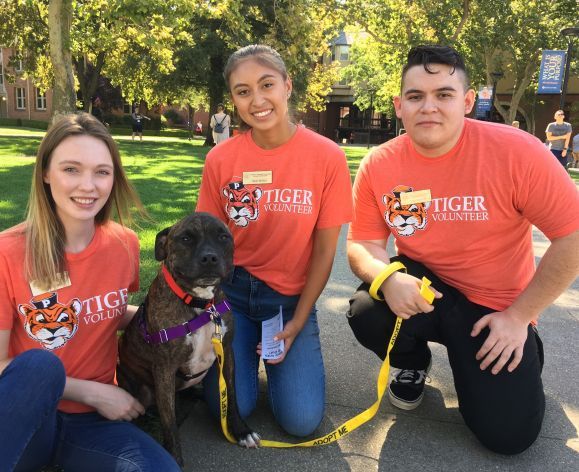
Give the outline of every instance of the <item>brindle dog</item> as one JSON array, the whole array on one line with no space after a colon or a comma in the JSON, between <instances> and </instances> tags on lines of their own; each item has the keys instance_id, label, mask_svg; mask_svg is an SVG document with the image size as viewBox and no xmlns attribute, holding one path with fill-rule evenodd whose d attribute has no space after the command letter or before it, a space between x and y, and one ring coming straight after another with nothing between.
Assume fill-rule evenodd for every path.
<instances>
[{"instance_id":1,"label":"brindle dog","mask_svg":"<svg viewBox=\"0 0 579 472\"><path fill-rule=\"evenodd\" d=\"M146 407L156 402L162 426L164 445L182 467L183 461L175 413L175 391L184 389L200 382L216 358L212 347L211 338L215 331L215 324L211 321L190 334L158 344L149 343L145 339L145 333L157 333L164 329L181 325L203 313L207 300L217 305L225 298L218 285L231 272L233 265L233 239L228 229L221 221L207 213L193 213L172 226L158 233L155 244L155 256L158 261L162 261L172 278L185 294L193 297L193 304L200 307L188 305L172 289L161 269L151 285L146 299L120 339L119 354L120 361L117 371L119 385L133 395ZM224 373L228 395L228 411L227 420L230 431L241 446L258 447L260 437L251 430L241 418L238 411L234 388L234 367L232 347L233 327L232 312L226 311L222 318L222 325L224 356Z\"/></svg>"}]
</instances>

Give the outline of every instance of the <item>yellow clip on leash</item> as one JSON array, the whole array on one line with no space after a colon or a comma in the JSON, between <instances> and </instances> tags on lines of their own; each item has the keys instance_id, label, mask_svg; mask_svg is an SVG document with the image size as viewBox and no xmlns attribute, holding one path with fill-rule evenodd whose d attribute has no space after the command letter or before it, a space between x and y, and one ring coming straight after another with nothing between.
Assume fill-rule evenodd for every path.
<instances>
[{"instance_id":1,"label":"yellow clip on leash","mask_svg":"<svg viewBox=\"0 0 579 472\"><path fill-rule=\"evenodd\" d=\"M309 447L329 444L345 436L373 418L378 410L388 383L390 367L390 353L397 339L403 319L397 316L394 329L388 344L386 356L381 366L377 381L377 401L367 409L344 423L329 433L319 438L300 443L290 443L261 439L260 446L265 447L280 448ZM227 440L233 444L237 442L228 430L227 421L227 412L228 404L227 389L223 373L223 362L224 358L221 335L216 326L216 333L211 338L218 362L219 370L220 418L223 433ZM424 276L420 293L430 304L434 298L433 292L429 289L430 281Z\"/></svg>"}]
</instances>

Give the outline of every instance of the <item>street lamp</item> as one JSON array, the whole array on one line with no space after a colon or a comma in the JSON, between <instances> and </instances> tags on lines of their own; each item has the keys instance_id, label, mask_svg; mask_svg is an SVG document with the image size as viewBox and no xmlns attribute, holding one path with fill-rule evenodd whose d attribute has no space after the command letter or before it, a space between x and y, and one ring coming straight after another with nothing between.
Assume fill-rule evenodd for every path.
<instances>
[{"instance_id":1,"label":"street lamp","mask_svg":"<svg viewBox=\"0 0 579 472\"><path fill-rule=\"evenodd\" d=\"M369 89L370 99L370 106L369 108L370 112L368 122L368 128L367 145L367 149L369 149L370 145L371 124L372 123L373 113L373 101L374 95L376 91L375 89Z\"/></svg>"},{"instance_id":2,"label":"street lamp","mask_svg":"<svg viewBox=\"0 0 579 472\"><path fill-rule=\"evenodd\" d=\"M490 73L493 80L493 88L490 114L489 121L493 122L492 113L492 109L494 105L496 109L495 100L495 99L497 95L497 85L499 81L504 75L504 73L499 71L494 71Z\"/></svg>"},{"instance_id":3,"label":"street lamp","mask_svg":"<svg viewBox=\"0 0 579 472\"><path fill-rule=\"evenodd\" d=\"M563 109L565 101L570 69L571 57L573 47L574 37L579 35L579 27L569 27L561 30L560 34L564 36L568 36L568 47L566 56L566 60L564 77L561 96L559 109Z\"/></svg>"}]
</instances>

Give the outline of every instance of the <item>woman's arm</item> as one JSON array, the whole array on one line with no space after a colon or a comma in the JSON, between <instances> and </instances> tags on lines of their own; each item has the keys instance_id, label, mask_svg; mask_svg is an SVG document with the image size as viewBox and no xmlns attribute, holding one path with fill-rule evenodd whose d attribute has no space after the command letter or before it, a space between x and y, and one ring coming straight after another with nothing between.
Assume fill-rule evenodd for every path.
<instances>
[{"instance_id":1,"label":"woman's arm","mask_svg":"<svg viewBox=\"0 0 579 472\"><path fill-rule=\"evenodd\" d=\"M137 417L145 412L144 407L137 400L124 390L114 385L104 384L97 382L72 378L67 376L63 399L69 400L85 404L94 408L103 416L111 420L125 420L129 421ZM0 374L12 360L8 356L8 350L11 330L0 330Z\"/></svg>"},{"instance_id":2,"label":"woman's arm","mask_svg":"<svg viewBox=\"0 0 579 472\"><path fill-rule=\"evenodd\" d=\"M8 357L8 352L11 330L0 330L0 375L7 366L8 366L12 359Z\"/></svg>"},{"instance_id":3,"label":"woman's arm","mask_svg":"<svg viewBox=\"0 0 579 472\"><path fill-rule=\"evenodd\" d=\"M313 306L326 285L332 268L340 230L340 226L315 230L312 254L309 263L309 267L304 288L302 292L297 306L292 319L287 322L282 332L278 333L275 338L285 340L285 348L284 353L280 358L267 361L270 364L277 364L283 361L295 338L302 329L306 322Z\"/></svg>"},{"instance_id":4,"label":"woman's arm","mask_svg":"<svg viewBox=\"0 0 579 472\"><path fill-rule=\"evenodd\" d=\"M135 305L129 305L131 304L127 305L127 309L125 314L122 318L117 329L120 331L124 330L128 325L136 313L139 307Z\"/></svg>"}]
</instances>

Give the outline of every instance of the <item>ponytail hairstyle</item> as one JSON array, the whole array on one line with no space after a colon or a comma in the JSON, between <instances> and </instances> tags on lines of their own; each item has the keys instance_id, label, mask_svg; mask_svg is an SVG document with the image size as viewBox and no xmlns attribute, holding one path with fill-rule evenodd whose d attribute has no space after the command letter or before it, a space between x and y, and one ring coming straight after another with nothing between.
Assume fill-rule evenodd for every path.
<instances>
[{"instance_id":1,"label":"ponytail hairstyle","mask_svg":"<svg viewBox=\"0 0 579 472\"><path fill-rule=\"evenodd\" d=\"M66 241L64 227L57 213L50 186L44 182L44 177L49 167L54 149L67 138L74 136L91 136L105 143L112 157L114 179L110 196L105 204L95 217L95 225L103 225L109 221L114 210L121 225L132 222L130 211L134 207L141 216L147 215L135 190L129 182L123 169L118 148L106 127L96 118L86 113L67 115L55 123L46 134L41 143L37 154L28 204L27 215L25 222L26 248L25 273L29 282L33 281L40 287L48 290L49 286L58 281L65 268L65 245Z\"/></svg>"},{"instance_id":2,"label":"ponytail hairstyle","mask_svg":"<svg viewBox=\"0 0 579 472\"><path fill-rule=\"evenodd\" d=\"M268 67L278 72L282 77L284 81L288 78L287 68L281 56L276 50L269 46L261 44L252 44L244 47L236 51L229 57L225 66L223 75L229 92L231 92L230 81L230 77L233 72L241 62L251 59L266 67ZM245 130L250 128L239 116L236 111L236 117L239 123L240 129Z\"/></svg>"}]
</instances>

